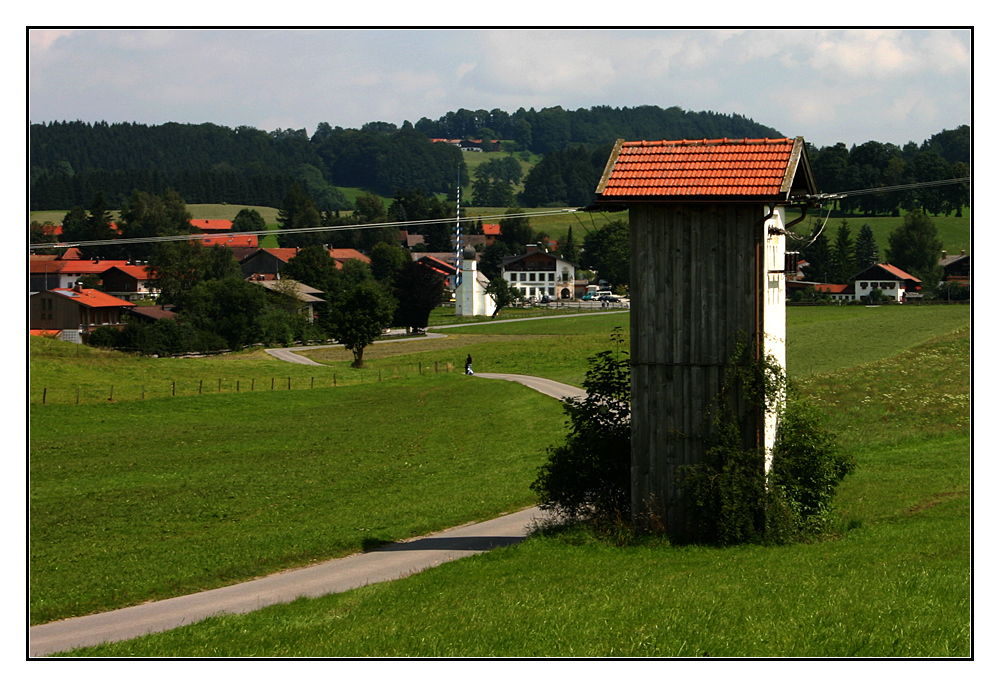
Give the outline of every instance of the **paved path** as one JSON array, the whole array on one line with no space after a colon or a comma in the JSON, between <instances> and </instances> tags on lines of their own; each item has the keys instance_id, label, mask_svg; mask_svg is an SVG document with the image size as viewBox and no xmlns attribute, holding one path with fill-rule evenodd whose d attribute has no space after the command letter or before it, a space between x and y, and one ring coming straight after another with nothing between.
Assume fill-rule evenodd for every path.
<instances>
[{"instance_id":1,"label":"paved path","mask_svg":"<svg viewBox=\"0 0 1000 687\"><path fill-rule=\"evenodd\" d=\"M538 318L527 318L496 320L428 327L425 334L417 337L407 338L395 338L376 341L375 344L390 343L405 341L420 340L446 337L448 335L428 331L453 328L527 321L535 319L555 319L620 313L628 310L623 308L601 309L596 308L592 311L567 314L546 316ZM267 348L265 352L283 361L293 363L318 366L323 365L297 353L296 352L341 346L339 343L313 346L300 346L289 348Z\"/></svg>"},{"instance_id":2,"label":"paved path","mask_svg":"<svg viewBox=\"0 0 1000 687\"><path fill-rule=\"evenodd\" d=\"M83 617L65 619L29 628L29 656L36 657L107 642L121 641L194 623L214 615L247 613L273 604L286 603L300 597L315 597L344 591L374 583L399 579L449 561L521 542L543 514L538 508L531 508L484 522L466 525L423 537L396 543L374 550L221 588ZM526 375L478 374L477 378L500 379L518 382L559 399L580 396L583 391L564 384Z\"/></svg>"}]
</instances>

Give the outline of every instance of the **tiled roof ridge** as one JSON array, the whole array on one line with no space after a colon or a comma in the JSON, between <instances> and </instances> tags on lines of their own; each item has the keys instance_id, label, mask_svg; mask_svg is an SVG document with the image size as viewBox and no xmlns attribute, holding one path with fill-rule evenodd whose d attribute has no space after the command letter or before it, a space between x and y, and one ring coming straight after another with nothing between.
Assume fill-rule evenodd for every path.
<instances>
[{"instance_id":1,"label":"tiled roof ridge","mask_svg":"<svg viewBox=\"0 0 1000 687\"><path fill-rule=\"evenodd\" d=\"M640 140L634 141L625 141L623 145L630 146L657 147L662 146L734 145L738 144L745 145L765 145L782 143L787 144L794 144L795 139L784 137L780 138L759 138L755 139L745 138L694 139L661 140L657 141Z\"/></svg>"}]
</instances>

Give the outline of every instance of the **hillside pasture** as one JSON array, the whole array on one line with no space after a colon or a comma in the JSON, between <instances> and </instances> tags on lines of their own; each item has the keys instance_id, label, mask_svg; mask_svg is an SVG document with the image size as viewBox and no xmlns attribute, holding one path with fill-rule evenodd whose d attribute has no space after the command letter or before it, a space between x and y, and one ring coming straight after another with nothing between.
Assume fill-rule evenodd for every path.
<instances>
[{"instance_id":1,"label":"hillside pasture","mask_svg":"<svg viewBox=\"0 0 1000 687\"><path fill-rule=\"evenodd\" d=\"M80 651L87 655L488 655L953 656L969 652L969 338L967 306L830 307L789 308L789 361L806 360L818 341L868 357L853 363L825 362L808 375L794 374L799 389L825 406L830 425L859 460L859 470L841 486L831 540L792 547L721 549L619 546L577 529L535 537L522 546L460 562L402 581L203 623L131 642ZM480 372L493 356L516 370L530 352L530 372L579 384L589 355L608 348L611 327L628 323L627 312L589 317L523 320L448 330L448 339L374 345L367 374L382 370L385 381L340 387L73 405L30 406L31 623L83 614L221 585L500 513L533 502L529 486L548 446L560 441L566 429L559 402L513 384L483 379L472 385L460 373L429 374L434 360L461 362L470 351ZM295 369L258 351L217 358L145 360L82 349L62 342L32 341L31 386L59 377L102 386L125 375L196 378ZM911 329L921 331L895 353L875 345ZM392 378L389 369L425 365L425 374ZM342 370L350 365L346 357L309 370Z\"/></svg>"},{"instance_id":2,"label":"hillside pasture","mask_svg":"<svg viewBox=\"0 0 1000 687\"><path fill-rule=\"evenodd\" d=\"M901 354L828 374L813 387L833 407L852 404L845 390L867 387L872 394L894 394L903 378L914 398L941 396L953 399L927 417L933 424L911 423L912 414L900 408L882 408L896 423L894 435L868 432L881 419L862 413L831 416L831 428L848 434L859 467L838 489L832 536L810 543L769 547L674 547L656 537L628 544L575 527L538 533L520 545L461 560L400 580L309 600L303 599L240 616L222 616L159 634L71 653L76 656L129 656L610 657L961 657L971 655L969 396L968 392L969 330L927 340Z\"/></svg>"}]
</instances>

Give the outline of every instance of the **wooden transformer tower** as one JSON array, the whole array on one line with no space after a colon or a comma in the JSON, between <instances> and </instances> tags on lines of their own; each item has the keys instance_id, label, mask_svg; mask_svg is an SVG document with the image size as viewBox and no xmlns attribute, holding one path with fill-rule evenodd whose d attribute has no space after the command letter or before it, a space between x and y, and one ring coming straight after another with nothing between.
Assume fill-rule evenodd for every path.
<instances>
[{"instance_id":1,"label":"wooden transformer tower","mask_svg":"<svg viewBox=\"0 0 1000 687\"><path fill-rule=\"evenodd\" d=\"M785 229L804 218L810 197L818 193L802 139L741 139L616 142L597 190L597 205L624 206L629 210L631 248L630 263L632 394L632 515L636 524L648 527L655 518L671 533L683 533L686 517L678 500L677 467L703 462L707 448L706 419L722 387L725 371L742 336L749 339L754 355L770 354L783 368L785 363ZM768 469L777 428L774 414L760 414L743 439L748 446L765 448L764 471ZM786 224L786 209L799 206L802 216Z\"/></svg>"}]
</instances>

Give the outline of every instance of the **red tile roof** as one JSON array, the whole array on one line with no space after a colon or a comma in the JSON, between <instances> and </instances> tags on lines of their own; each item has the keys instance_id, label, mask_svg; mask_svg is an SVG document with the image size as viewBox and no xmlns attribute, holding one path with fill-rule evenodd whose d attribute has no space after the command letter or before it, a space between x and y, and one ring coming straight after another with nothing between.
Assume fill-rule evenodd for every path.
<instances>
[{"instance_id":1,"label":"red tile roof","mask_svg":"<svg viewBox=\"0 0 1000 687\"><path fill-rule=\"evenodd\" d=\"M646 200L664 198L687 200L714 198L730 198L738 200L786 200L794 182L808 192L816 193L815 185L806 161L803 171L806 177L798 177L800 161L805 160L804 142L802 138L782 139L736 139L617 142L597 190L598 197L604 201L628 199Z\"/></svg>"},{"instance_id":2,"label":"red tile roof","mask_svg":"<svg viewBox=\"0 0 1000 687\"><path fill-rule=\"evenodd\" d=\"M104 271L108 271L111 269L117 269L136 279L143 281L151 278L151 276L146 265L126 265L124 266L115 266Z\"/></svg>"},{"instance_id":3,"label":"red tile roof","mask_svg":"<svg viewBox=\"0 0 1000 687\"><path fill-rule=\"evenodd\" d=\"M483 224L482 227L485 236L501 236L500 224Z\"/></svg>"},{"instance_id":4,"label":"red tile roof","mask_svg":"<svg viewBox=\"0 0 1000 687\"><path fill-rule=\"evenodd\" d=\"M921 280L890 264L879 264L878 266L902 280L910 280L916 282L921 282Z\"/></svg>"},{"instance_id":5,"label":"red tile roof","mask_svg":"<svg viewBox=\"0 0 1000 687\"><path fill-rule=\"evenodd\" d=\"M329 249L330 255L340 264L349 259L355 259L366 263L370 263L369 257L354 249Z\"/></svg>"},{"instance_id":6,"label":"red tile roof","mask_svg":"<svg viewBox=\"0 0 1000 687\"><path fill-rule=\"evenodd\" d=\"M232 247L237 246L258 247L258 237L254 235L238 235L221 233L219 234L209 234L200 236L194 241L206 246L215 245L222 245Z\"/></svg>"},{"instance_id":7,"label":"red tile roof","mask_svg":"<svg viewBox=\"0 0 1000 687\"><path fill-rule=\"evenodd\" d=\"M37 260L35 256L31 256L29 263L29 273L68 274L99 274L113 267L125 268L130 263L126 260Z\"/></svg>"},{"instance_id":8,"label":"red tile roof","mask_svg":"<svg viewBox=\"0 0 1000 687\"><path fill-rule=\"evenodd\" d=\"M230 231L232 227L232 220L214 219L193 219L189 221L193 228L208 231Z\"/></svg>"},{"instance_id":9,"label":"red tile roof","mask_svg":"<svg viewBox=\"0 0 1000 687\"><path fill-rule=\"evenodd\" d=\"M124 300L95 289L82 289L78 290L63 288L53 289L47 292L72 299L84 306L89 307L134 307L130 301Z\"/></svg>"}]
</instances>

